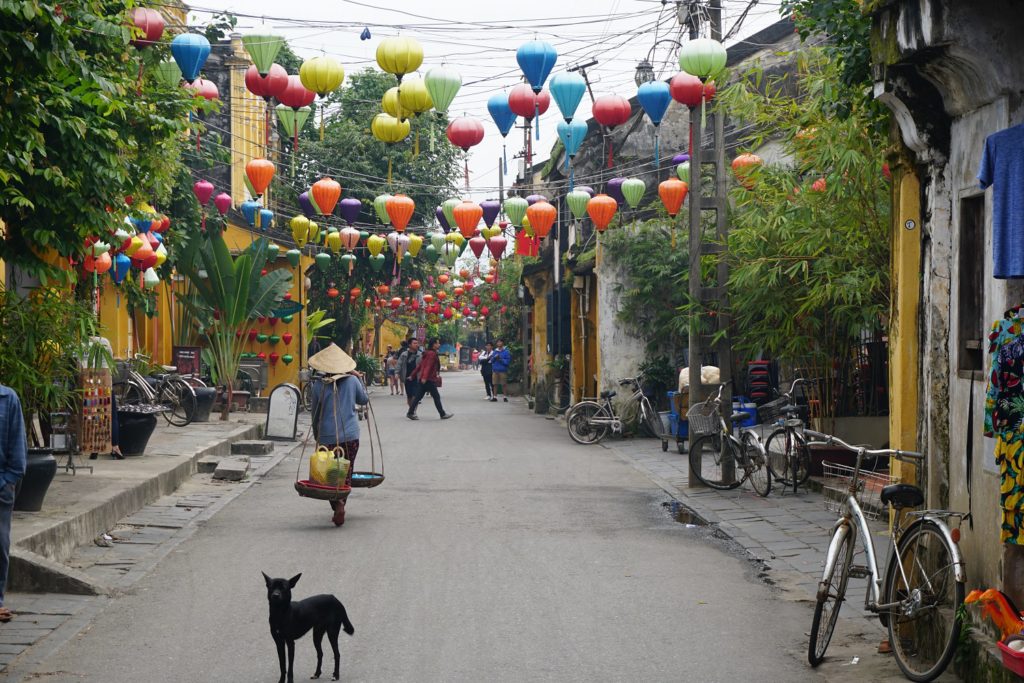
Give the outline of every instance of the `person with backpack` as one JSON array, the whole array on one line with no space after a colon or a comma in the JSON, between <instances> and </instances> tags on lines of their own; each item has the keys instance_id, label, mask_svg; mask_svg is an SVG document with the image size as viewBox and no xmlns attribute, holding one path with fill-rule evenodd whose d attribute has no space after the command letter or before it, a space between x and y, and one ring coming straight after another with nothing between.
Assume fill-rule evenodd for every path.
<instances>
[{"instance_id":1,"label":"person with backpack","mask_svg":"<svg viewBox=\"0 0 1024 683\"><path fill-rule=\"evenodd\" d=\"M493 377L492 359L494 352L493 344L488 341L485 345L484 351L479 354L479 361L480 371L484 382L486 395L484 400L497 401L493 390L492 375Z\"/></svg>"},{"instance_id":2,"label":"person with backpack","mask_svg":"<svg viewBox=\"0 0 1024 683\"><path fill-rule=\"evenodd\" d=\"M492 369L493 374L492 379L494 387L493 400L496 401L499 393L502 395L504 402L508 402L508 398L505 394L505 386L507 382L507 375L511 362L511 355L509 349L506 347L503 339L497 339L496 348L491 359Z\"/></svg>"},{"instance_id":3,"label":"person with backpack","mask_svg":"<svg viewBox=\"0 0 1024 683\"><path fill-rule=\"evenodd\" d=\"M398 379L405 388L405 392L407 399L407 403L410 407L417 394L419 384L413 373L422 358L422 351L419 347L419 339L413 337L399 356L398 361Z\"/></svg>"}]
</instances>

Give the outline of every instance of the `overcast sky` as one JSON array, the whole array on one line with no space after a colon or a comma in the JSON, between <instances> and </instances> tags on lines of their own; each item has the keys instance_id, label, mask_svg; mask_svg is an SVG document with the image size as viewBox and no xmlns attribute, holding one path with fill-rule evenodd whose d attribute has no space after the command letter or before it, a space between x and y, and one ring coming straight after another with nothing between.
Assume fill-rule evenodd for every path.
<instances>
[{"instance_id":1,"label":"overcast sky","mask_svg":"<svg viewBox=\"0 0 1024 683\"><path fill-rule=\"evenodd\" d=\"M375 51L380 38L399 34L416 38L425 48L421 74L441 62L462 74L463 86L449 110L451 116L470 115L483 121L485 140L472 149L469 162L474 199L495 196L503 140L485 108L488 97L522 81L514 53L520 44L535 38L552 43L560 55L552 74L595 58L599 64L587 70L596 96L612 93L631 98L637 90L633 78L636 66L659 40L678 40L682 36L674 1L663 5L661 0L522 0L501 3L490 0L402 0L357 2L344 0L329 3L318 0L203 0L191 5L190 23L206 23L214 11L229 11L238 15L240 33L270 30L287 38L292 49L303 58L325 53L337 58L348 74L376 64ZM778 0L754 3L730 44L778 20ZM546 158L557 137L554 126L560 117L554 103L541 119L541 139L534 147L535 162ZM652 61L659 76L666 79L678 71L677 46L665 41L655 46ZM746 0L724 0L724 27L729 31L750 3ZM522 151L522 133L514 130L507 138L510 175L516 175L514 155ZM590 118L590 100L585 97L576 116ZM370 40L359 39L365 26L373 34Z\"/></svg>"}]
</instances>

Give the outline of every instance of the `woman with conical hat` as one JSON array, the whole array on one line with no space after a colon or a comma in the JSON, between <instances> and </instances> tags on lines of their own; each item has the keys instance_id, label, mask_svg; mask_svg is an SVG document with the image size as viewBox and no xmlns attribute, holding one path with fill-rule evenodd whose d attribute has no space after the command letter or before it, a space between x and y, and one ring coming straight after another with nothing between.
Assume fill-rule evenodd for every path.
<instances>
[{"instance_id":1,"label":"woman with conical hat","mask_svg":"<svg viewBox=\"0 0 1024 683\"><path fill-rule=\"evenodd\" d=\"M334 343L309 358L309 367L322 373L323 377L314 383L312 391L312 410L314 435L318 444L330 449L342 447L350 465L345 485L350 487L360 440L360 428L356 410L356 405L363 406L369 403L361 372L356 371L356 362ZM345 520L345 500L331 501L334 512L333 521L336 526L341 526Z\"/></svg>"}]
</instances>

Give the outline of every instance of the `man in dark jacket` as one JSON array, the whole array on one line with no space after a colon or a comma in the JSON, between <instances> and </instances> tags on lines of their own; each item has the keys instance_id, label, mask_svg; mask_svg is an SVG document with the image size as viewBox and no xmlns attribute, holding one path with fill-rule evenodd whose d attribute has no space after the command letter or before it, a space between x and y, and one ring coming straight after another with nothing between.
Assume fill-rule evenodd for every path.
<instances>
[{"instance_id":1,"label":"man in dark jacket","mask_svg":"<svg viewBox=\"0 0 1024 683\"><path fill-rule=\"evenodd\" d=\"M4 605L4 593L8 574L11 525L16 486L25 473L27 455L25 425L19 397L12 389L0 384L0 622L10 621L14 614Z\"/></svg>"},{"instance_id":2,"label":"man in dark jacket","mask_svg":"<svg viewBox=\"0 0 1024 683\"><path fill-rule=\"evenodd\" d=\"M501 394L505 403L509 401L505 391L507 381L507 375L511 362L511 355L509 349L506 347L503 339L497 339L496 348L492 357L492 380L494 388L494 396Z\"/></svg>"},{"instance_id":3,"label":"man in dark jacket","mask_svg":"<svg viewBox=\"0 0 1024 683\"><path fill-rule=\"evenodd\" d=\"M401 353L398 360L398 366L399 380L404 384L408 405L411 407L416 395L419 385L418 381L411 375L422 358L422 351L419 347L419 341L416 337L408 341L408 345Z\"/></svg>"}]
</instances>

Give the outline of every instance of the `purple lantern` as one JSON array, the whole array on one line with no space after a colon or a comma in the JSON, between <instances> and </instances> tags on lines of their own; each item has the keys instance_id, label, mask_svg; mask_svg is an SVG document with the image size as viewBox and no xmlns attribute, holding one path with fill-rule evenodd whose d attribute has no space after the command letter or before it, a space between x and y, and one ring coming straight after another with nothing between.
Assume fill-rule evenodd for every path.
<instances>
[{"instance_id":1,"label":"purple lantern","mask_svg":"<svg viewBox=\"0 0 1024 683\"><path fill-rule=\"evenodd\" d=\"M690 159L690 155L685 153L675 155L672 159L672 163L677 165L681 163L688 162Z\"/></svg>"},{"instance_id":2,"label":"purple lantern","mask_svg":"<svg viewBox=\"0 0 1024 683\"><path fill-rule=\"evenodd\" d=\"M492 227L501 209L501 204L498 200L488 199L479 203L483 211L483 219L487 227Z\"/></svg>"},{"instance_id":3,"label":"purple lantern","mask_svg":"<svg viewBox=\"0 0 1024 683\"><path fill-rule=\"evenodd\" d=\"M534 194L526 197L529 207L536 203L540 201L548 201L547 197L543 195L538 194Z\"/></svg>"},{"instance_id":4,"label":"purple lantern","mask_svg":"<svg viewBox=\"0 0 1024 683\"><path fill-rule=\"evenodd\" d=\"M585 192L593 197L595 193L593 189L589 186L576 186L574 190Z\"/></svg>"},{"instance_id":5,"label":"purple lantern","mask_svg":"<svg viewBox=\"0 0 1024 683\"><path fill-rule=\"evenodd\" d=\"M301 193L298 197L298 203L304 215L308 218L312 218L317 213L314 208L310 200L308 191Z\"/></svg>"},{"instance_id":6,"label":"purple lantern","mask_svg":"<svg viewBox=\"0 0 1024 683\"><path fill-rule=\"evenodd\" d=\"M435 215L444 233L448 233L450 231L451 227L446 217L442 208L438 206L435 211Z\"/></svg>"},{"instance_id":7,"label":"purple lantern","mask_svg":"<svg viewBox=\"0 0 1024 683\"><path fill-rule=\"evenodd\" d=\"M357 198L343 198L339 204L339 212L342 218L351 226L358 220L361 208L361 202Z\"/></svg>"},{"instance_id":8,"label":"purple lantern","mask_svg":"<svg viewBox=\"0 0 1024 683\"><path fill-rule=\"evenodd\" d=\"M626 179L621 177L609 179L606 185L606 193L614 199L620 207L624 202L624 196L622 193L621 186Z\"/></svg>"}]
</instances>

